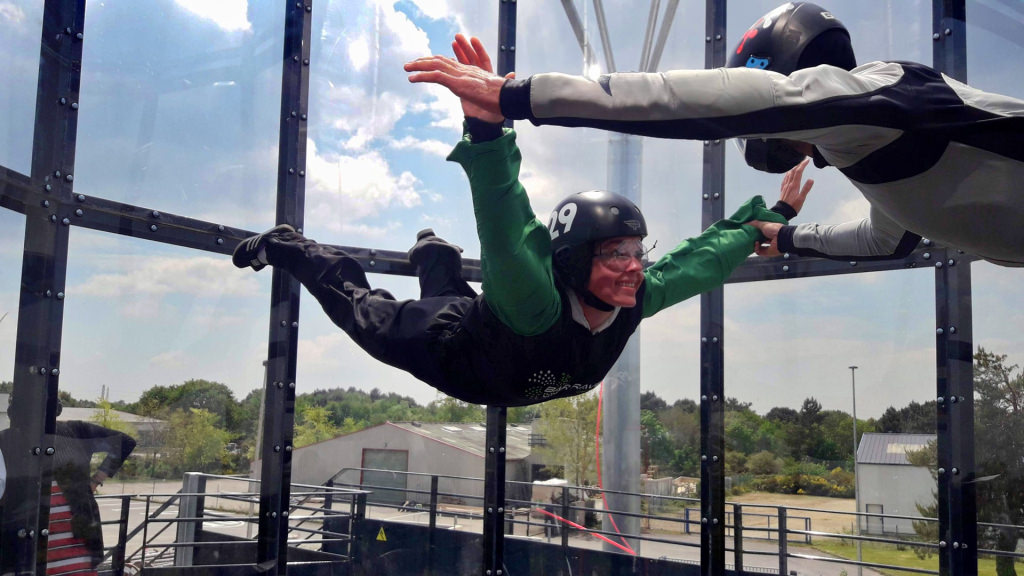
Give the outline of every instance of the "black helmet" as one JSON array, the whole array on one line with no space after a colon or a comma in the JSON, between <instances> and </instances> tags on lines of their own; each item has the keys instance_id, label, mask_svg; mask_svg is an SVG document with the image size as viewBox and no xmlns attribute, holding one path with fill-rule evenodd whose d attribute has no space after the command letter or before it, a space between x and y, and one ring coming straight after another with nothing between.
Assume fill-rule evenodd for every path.
<instances>
[{"instance_id":1,"label":"black helmet","mask_svg":"<svg viewBox=\"0 0 1024 576\"><path fill-rule=\"evenodd\" d=\"M848 31L839 20L821 6L808 2L789 2L776 8L756 21L745 33L729 57L726 67L744 67L765 69L787 75L797 70L826 64L849 70L857 65ZM750 139L739 143L741 151L749 165L759 170L776 173L785 172L797 165L804 157L777 139Z\"/></svg>"},{"instance_id":2,"label":"black helmet","mask_svg":"<svg viewBox=\"0 0 1024 576\"><path fill-rule=\"evenodd\" d=\"M570 195L561 201L550 215L549 230L551 235L553 268L561 281L574 289L587 295L595 242L622 236L647 236L647 230L645 220L639 208L625 196L605 191L591 190Z\"/></svg>"}]
</instances>

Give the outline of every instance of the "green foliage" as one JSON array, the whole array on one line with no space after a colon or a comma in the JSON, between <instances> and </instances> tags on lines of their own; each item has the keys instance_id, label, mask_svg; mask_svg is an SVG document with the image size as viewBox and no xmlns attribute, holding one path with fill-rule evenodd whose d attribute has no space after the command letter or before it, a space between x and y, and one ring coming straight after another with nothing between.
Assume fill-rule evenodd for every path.
<instances>
[{"instance_id":1,"label":"green foliage","mask_svg":"<svg viewBox=\"0 0 1024 576\"><path fill-rule=\"evenodd\" d=\"M134 426L129 423L124 421L113 409L111 403L107 400L102 398L96 403L99 410L89 419L94 423L109 429L120 431L133 437L138 436Z\"/></svg>"},{"instance_id":2,"label":"green foliage","mask_svg":"<svg viewBox=\"0 0 1024 576\"><path fill-rule=\"evenodd\" d=\"M327 440L339 435L339 429L329 419L330 413L326 407L318 406L309 406L301 412L301 422L295 426L293 443L296 448Z\"/></svg>"},{"instance_id":3,"label":"green foliage","mask_svg":"<svg viewBox=\"0 0 1024 576\"><path fill-rule=\"evenodd\" d=\"M747 461L747 470L751 473L757 475L773 475L781 472L783 465L783 461L770 451L761 451L749 457Z\"/></svg>"},{"instance_id":4,"label":"green foliage","mask_svg":"<svg viewBox=\"0 0 1024 576\"><path fill-rule=\"evenodd\" d=\"M594 435L596 430L598 398L596 394L591 393L572 397L555 399L541 404L541 418L537 425L537 432L545 437L547 442L546 446L537 448L547 461L564 467L564 474L570 484L587 485L591 479L596 478L596 464Z\"/></svg>"},{"instance_id":5,"label":"green foliage","mask_svg":"<svg viewBox=\"0 0 1024 576\"><path fill-rule=\"evenodd\" d=\"M155 386L145 391L134 405L135 412L147 416L165 419L173 412L194 409L204 410L212 416L214 425L218 428L225 429L234 434L243 434L245 430L242 417L243 413L230 388L224 384L194 378L179 385L163 386Z\"/></svg>"},{"instance_id":6,"label":"green foliage","mask_svg":"<svg viewBox=\"0 0 1024 576\"><path fill-rule=\"evenodd\" d=\"M172 413L168 422L168 431L165 448L167 455L166 461L172 475L179 475L188 471L222 473L221 462L229 436L227 432L217 427L218 417L207 410L199 408L191 408L187 410L179 410Z\"/></svg>"}]
</instances>

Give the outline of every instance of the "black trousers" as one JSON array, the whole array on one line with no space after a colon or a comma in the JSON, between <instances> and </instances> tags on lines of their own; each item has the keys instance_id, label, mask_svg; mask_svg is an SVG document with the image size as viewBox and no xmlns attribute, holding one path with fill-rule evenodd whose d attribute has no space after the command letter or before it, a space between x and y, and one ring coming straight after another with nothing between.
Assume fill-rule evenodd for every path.
<instances>
[{"instance_id":1,"label":"black trousers","mask_svg":"<svg viewBox=\"0 0 1024 576\"><path fill-rule=\"evenodd\" d=\"M461 276L461 256L456 249L436 249L417 269L421 292L419 300L398 300L387 290L371 288L365 273L357 261L338 248L320 244L297 233L285 233L270 239L267 245L267 259L271 265L288 271L314 296L330 319L350 336L355 343L375 358L387 364L409 372L443 391L445 380L443 339L454 330L478 295Z\"/></svg>"}]
</instances>

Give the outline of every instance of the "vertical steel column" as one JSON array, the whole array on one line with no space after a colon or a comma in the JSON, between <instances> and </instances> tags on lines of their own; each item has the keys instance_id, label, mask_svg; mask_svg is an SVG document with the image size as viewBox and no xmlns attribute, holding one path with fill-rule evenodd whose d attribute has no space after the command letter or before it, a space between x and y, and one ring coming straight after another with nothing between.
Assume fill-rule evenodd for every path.
<instances>
[{"instance_id":1,"label":"vertical steel column","mask_svg":"<svg viewBox=\"0 0 1024 576\"><path fill-rule=\"evenodd\" d=\"M720 287L701 295L701 479L701 573L705 575L725 575L725 493L724 470L724 382L723 343L724 289ZM724 150L722 141L705 142L703 173L702 229L707 227L724 216ZM705 69L723 66L725 62L726 0L706 0L706 34Z\"/></svg>"},{"instance_id":2,"label":"vertical steel column","mask_svg":"<svg viewBox=\"0 0 1024 576\"><path fill-rule=\"evenodd\" d=\"M974 415L973 402L973 341L970 264L958 262L961 257L957 250L947 249L943 258L936 262L936 324L938 501L941 575L977 575L977 519L976 515ZM935 68L963 82L967 81L965 0L933 0L933 64Z\"/></svg>"},{"instance_id":3,"label":"vertical steel column","mask_svg":"<svg viewBox=\"0 0 1024 576\"><path fill-rule=\"evenodd\" d=\"M506 424L507 408L488 406L486 426L485 485L483 535L483 576L503 575L505 481L506 475Z\"/></svg>"},{"instance_id":4,"label":"vertical steel column","mask_svg":"<svg viewBox=\"0 0 1024 576\"><path fill-rule=\"evenodd\" d=\"M506 427L507 409L503 407L488 406L486 410L487 415L486 428L485 482L483 536L483 565L482 574L488 576L504 574L504 513L506 466ZM496 73L503 76L515 70L516 30L516 0L500 0L499 7L498 37L499 45ZM506 119L506 125L511 126L511 121Z\"/></svg>"},{"instance_id":5,"label":"vertical steel column","mask_svg":"<svg viewBox=\"0 0 1024 576\"><path fill-rule=\"evenodd\" d=\"M265 402L260 493L259 538L257 548L257 562L265 566L276 564L276 574L285 574L287 569L287 542L298 335L300 284L287 273L275 268L273 272ZM305 178L312 0L286 1L282 75L282 87L276 222L291 224L300 231L303 227Z\"/></svg>"},{"instance_id":6,"label":"vertical steel column","mask_svg":"<svg viewBox=\"0 0 1024 576\"><path fill-rule=\"evenodd\" d=\"M44 3L31 175L32 182L46 199L25 207L26 226L25 233L11 413L19 415L19 423L6 432L5 458L9 478L0 547L0 573L45 573L52 460L58 390L64 299L70 224L73 209L69 208L72 193L85 10L85 0L68 1L48 0Z\"/></svg>"}]
</instances>

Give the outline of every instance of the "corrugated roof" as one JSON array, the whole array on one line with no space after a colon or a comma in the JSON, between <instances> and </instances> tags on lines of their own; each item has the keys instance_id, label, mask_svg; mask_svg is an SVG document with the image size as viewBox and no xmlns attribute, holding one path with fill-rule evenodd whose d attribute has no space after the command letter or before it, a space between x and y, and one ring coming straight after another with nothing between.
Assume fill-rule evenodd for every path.
<instances>
[{"instance_id":1,"label":"corrugated roof","mask_svg":"<svg viewBox=\"0 0 1024 576\"><path fill-rule=\"evenodd\" d=\"M102 413L102 408L97 408L64 407L58 419L62 421L70 421L74 420L87 421L93 421L94 417ZM117 416L121 421L136 424L147 423L154 424L161 423L164 421L156 419L116 410L111 410L112 414Z\"/></svg>"},{"instance_id":2,"label":"corrugated roof","mask_svg":"<svg viewBox=\"0 0 1024 576\"><path fill-rule=\"evenodd\" d=\"M936 434L873 433L866 433L862 435L858 448L857 463L864 464L910 465L906 455L907 451L913 451L925 448L929 442L936 439Z\"/></svg>"},{"instance_id":3,"label":"corrugated roof","mask_svg":"<svg viewBox=\"0 0 1024 576\"><path fill-rule=\"evenodd\" d=\"M439 423L409 422L390 422L389 424L403 429L453 446L484 458L486 448L486 426L482 423ZM529 441L531 430L529 425L508 424L506 431L506 460L513 460L525 459L531 453Z\"/></svg>"}]
</instances>

